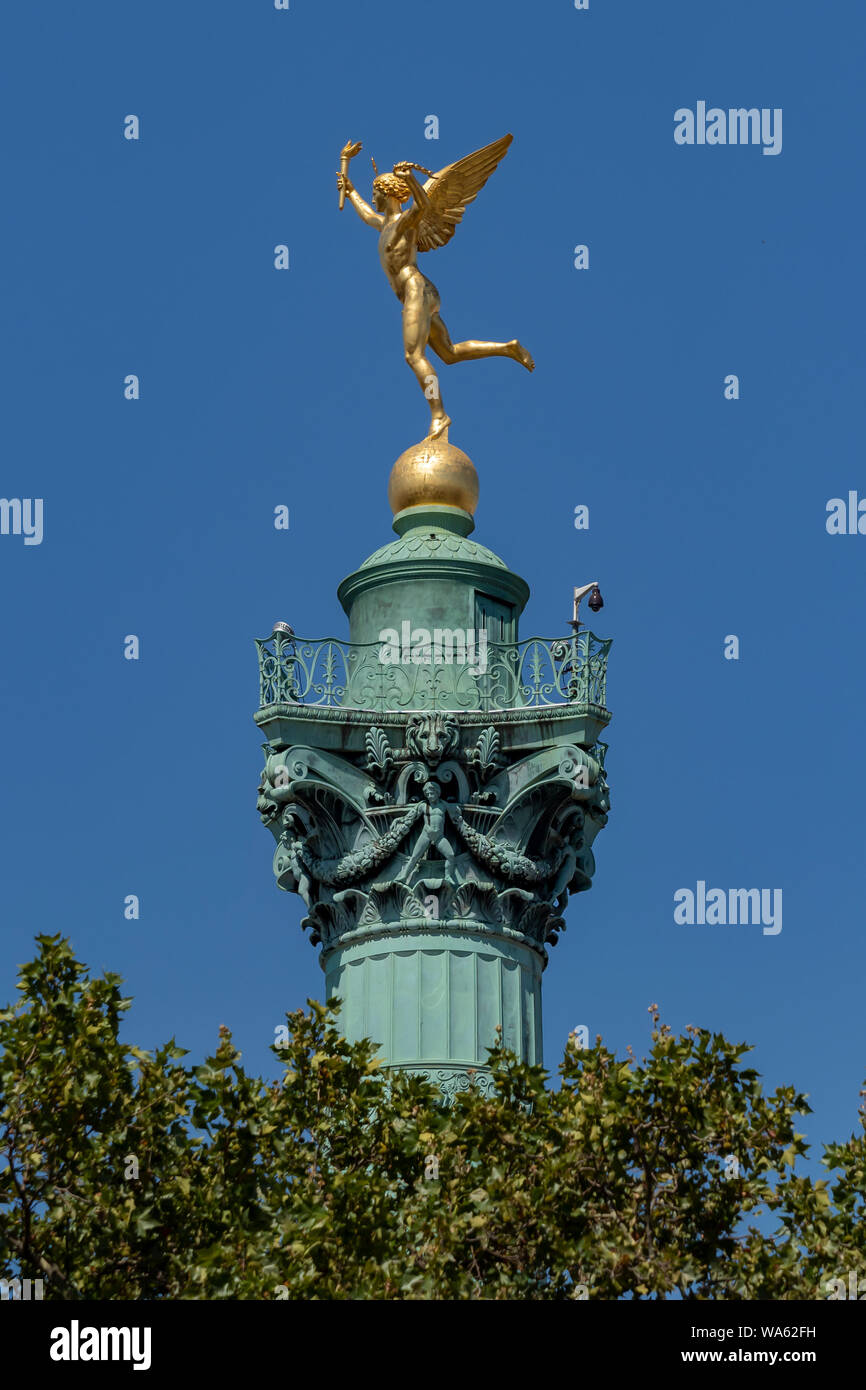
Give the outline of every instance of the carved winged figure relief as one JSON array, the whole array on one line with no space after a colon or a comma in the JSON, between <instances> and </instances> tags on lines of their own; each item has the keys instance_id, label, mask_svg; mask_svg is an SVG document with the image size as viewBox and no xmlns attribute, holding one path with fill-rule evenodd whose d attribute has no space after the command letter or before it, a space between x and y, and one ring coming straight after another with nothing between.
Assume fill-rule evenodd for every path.
<instances>
[{"instance_id":1,"label":"carved winged figure relief","mask_svg":"<svg viewBox=\"0 0 866 1390\"><path fill-rule=\"evenodd\" d=\"M379 174L374 163L373 206L361 199L348 176L349 161L362 149L360 143L349 143L343 148L337 181L341 208L346 195L363 221L379 231L379 255L385 274L402 305L404 356L429 403L431 416L428 438L446 437L450 420L443 407L438 378L426 354L428 347L447 364L494 356L508 357L533 371L534 359L516 338L506 342L470 340L453 343L441 315L439 291L417 266L417 254L444 246L452 237L468 205L474 200L504 156L512 140L510 133L435 173L409 161L395 163L392 173ZM430 175L423 185L416 179L415 171Z\"/></svg>"}]
</instances>

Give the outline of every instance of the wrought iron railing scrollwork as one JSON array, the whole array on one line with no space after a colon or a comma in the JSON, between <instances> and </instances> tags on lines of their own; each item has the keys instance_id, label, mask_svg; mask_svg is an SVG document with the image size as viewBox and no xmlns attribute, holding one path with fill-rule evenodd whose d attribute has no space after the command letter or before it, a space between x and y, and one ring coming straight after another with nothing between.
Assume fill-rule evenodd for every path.
<instances>
[{"instance_id":1,"label":"wrought iron railing scrollwork","mask_svg":"<svg viewBox=\"0 0 866 1390\"><path fill-rule=\"evenodd\" d=\"M515 644L488 644L482 659L453 659L461 653L428 651L426 659L392 661L383 644L347 644L336 639L304 640L287 631L275 631L270 637L257 640L260 680L260 708L285 703L382 711L413 709L441 710L504 709L570 704L605 706L607 661L612 639L600 639L585 628L568 637L548 639L534 637Z\"/></svg>"}]
</instances>

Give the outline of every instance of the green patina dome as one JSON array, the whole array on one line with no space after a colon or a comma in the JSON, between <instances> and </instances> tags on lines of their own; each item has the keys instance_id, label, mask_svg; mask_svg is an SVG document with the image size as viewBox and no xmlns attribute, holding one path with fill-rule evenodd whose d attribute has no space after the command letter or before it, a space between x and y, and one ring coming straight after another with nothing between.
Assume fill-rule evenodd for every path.
<instances>
[{"instance_id":1,"label":"green patina dome","mask_svg":"<svg viewBox=\"0 0 866 1390\"><path fill-rule=\"evenodd\" d=\"M473 528L473 518L461 509L440 505L405 509L393 519L398 538L374 551L338 588L338 597L349 617L351 642L362 645L381 641L380 632L409 621L416 627L495 630L498 640L516 641L516 621L529 596L528 586L496 553L467 536Z\"/></svg>"},{"instance_id":2,"label":"green patina dome","mask_svg":"<svg viewBox=\"0 0 866 1390\"><path fill-rule=\"evenodd\" d=\"M509 569L504 561L489 549L481 544L442 528L430 526L411 530L397 539L381 547L368 557L359 567L359 572L382 565L409 560L425 560L464 561L493 566L505 570Z\"/></svg>"}]
</instances>

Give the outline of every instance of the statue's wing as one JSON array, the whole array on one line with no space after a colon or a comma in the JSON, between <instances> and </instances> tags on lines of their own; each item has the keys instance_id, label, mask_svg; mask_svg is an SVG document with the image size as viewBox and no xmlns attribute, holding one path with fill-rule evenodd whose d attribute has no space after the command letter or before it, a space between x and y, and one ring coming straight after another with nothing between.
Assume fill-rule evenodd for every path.
<instances>
[{"instance_id":1,"label":"statue's wing","mask_svg":"<svg viewBox=\"0 0 866 1390\"><path fill-rule=\"evenodd\" d=\"M466 207L472 202L502 159L512 141L512 135L508 134L446 167L431 177L423 186L431 205L423 213L419 224L417 250L426 251L443 246L451 239Z\"/></svg>"}]
</instances>

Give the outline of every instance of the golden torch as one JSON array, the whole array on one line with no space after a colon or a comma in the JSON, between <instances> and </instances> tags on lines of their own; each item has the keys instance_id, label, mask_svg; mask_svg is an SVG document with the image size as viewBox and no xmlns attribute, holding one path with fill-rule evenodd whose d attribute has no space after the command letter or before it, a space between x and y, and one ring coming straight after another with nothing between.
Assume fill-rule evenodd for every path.
<instances>
[{"instance_id":1,"label":"golden torch","mask_svg":"<svg viewBox=\"0 0 866 1390\"><path fill-rule=\"evenodd\" d=\"M348 142L341 151L340 162L340 173L345 178L348 174L349 164L350 160L358 154L362 148L361 142ZM345 189L341 187L339 195L339 210L343 209L345 201Z\"/></svg>"}]
</instances>

